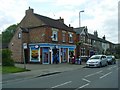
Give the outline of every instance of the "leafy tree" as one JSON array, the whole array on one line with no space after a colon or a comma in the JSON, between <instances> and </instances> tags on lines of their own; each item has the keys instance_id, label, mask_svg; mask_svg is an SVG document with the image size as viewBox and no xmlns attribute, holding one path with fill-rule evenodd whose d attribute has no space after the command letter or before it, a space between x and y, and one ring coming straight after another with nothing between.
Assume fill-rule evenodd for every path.
<instances>
[{"instance_id":1,"label":"leafy tree","mask_svg":"<svg viewBox=\"0 0 120 90\"><path fill-rule=\"evenodd\" d=\"M13 36L18 25L19 24L12 24L14 25L10 25L7 29L4 29L6 30L2 32L2 43L9 43Z\"/></svg>"}]
</instances>

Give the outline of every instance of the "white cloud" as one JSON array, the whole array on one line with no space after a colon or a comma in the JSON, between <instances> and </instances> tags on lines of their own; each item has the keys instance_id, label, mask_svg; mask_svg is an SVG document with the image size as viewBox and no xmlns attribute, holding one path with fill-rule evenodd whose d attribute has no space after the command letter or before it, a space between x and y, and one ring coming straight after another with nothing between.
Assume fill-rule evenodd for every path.
<instances>
[{"instance_id":1,"label":"white cloud","mask_svg":"<svg viewBox=\"0 0 120 90\"><path fill-rule=\"evenodd\" d=\"M74 6L73 5L77 6L75 5L80 5L86 2L86 0L56 0L56 3L54 4L61 6L70 5Z\"/></svg>"},{"instance_id":2,"label":"white cloud","mask_svg":"<svg viewBox=\"0 0 120 90\"><path fill-rule=\"evenodd\" d=\"M118 16L118 1L116 0L93 0L95 1L87 0L36 0L32 1L20 0L9 0L6 2L5 0L1 0L0 7L1 5L0 12L1 12L0 15L0 30L2 30L6 28L8 26L12 24L18 23L21 21L25 14L25 10L28 9L28 6L32 6L35 11L36 12L41 15L47 16L52 18L57 19L60 17L64 18L65 24L69 25L70 24L74 27L78 27L79 25L79 11L81 10L85 10L85 12L81 14L81 22L82 26L88 26L89 32L93 34L94 30L98 30L98 33L101 38L104 35L106 35L106 39L116 43L118 39L116 36L118 32L117 33L118 28L117 24ZM114 30L114 34L113 32Z\"/></svg>"},{"instance_id":3,"label":"white cloud","mask_svg":"<svg viewBox=\"0 0 120 90\"><path fill-rule=\"evenodd\" d=\"M1 28L0 26L0 30L2 30L6 29L9 25L19 23L24 16L25 14L24 15L25 11L25 10L28 6L26 1L24 0L17 0L19 1L15 0L9 0L6 2L5 0L1 0L0 7L1 5L0 12L1 12L0 15L0 20L1 18L0 24Z\"/></svg>"}]
</instances>

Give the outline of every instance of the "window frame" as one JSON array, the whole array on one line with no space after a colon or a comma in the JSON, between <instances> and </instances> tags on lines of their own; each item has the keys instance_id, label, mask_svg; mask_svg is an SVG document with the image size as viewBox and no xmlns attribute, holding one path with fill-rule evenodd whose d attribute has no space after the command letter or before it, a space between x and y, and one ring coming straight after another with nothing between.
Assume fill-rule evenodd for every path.
<instances>
[{"instance_id":1,"label":"window frame","mask_svg":"<svg viewBox=\"0 0 120 90\"><path fill-rule=\"evenodd\" d=\"M58 29L54 28L52 28L52 41L58 41ZM57 35L56 36L56 37L53 36Z\"/></svg>"},{"instance_id":2,"label":"window frame","mask_svg":"<svg viewBox=\"0 0 120 90\"><path fill-rule=\"evenodd\" d=\"M62 31L62 42L66 42L66 32L64 31Z\"/></svg>"},{"instance_id":3,"label":"window frame","mask_svg":"<svg viewBox=\"0 0 120 90\"><path fill-rule=\"evenodd\" d=\"M73 43L73 33L70 33L69 31L69 43Z\"/></svg>"}]
</instances>

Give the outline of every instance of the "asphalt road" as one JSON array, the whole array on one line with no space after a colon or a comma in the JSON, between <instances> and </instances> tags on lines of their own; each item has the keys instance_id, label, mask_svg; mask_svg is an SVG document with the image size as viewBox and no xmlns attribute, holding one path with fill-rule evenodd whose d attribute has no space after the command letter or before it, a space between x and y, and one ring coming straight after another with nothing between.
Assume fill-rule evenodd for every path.
<instances>
[{"instance_id":1,"label":"asphalt road","mask_svg":"<svg viewBox=\"0 0 120 90\"><path fill-rule=\"evenodd\" d=\"M3 88L74 88L74 90L80 90L82 88L118 88L118 70L120 73L120 65L117 64L119 63L113 65L109 65L101 68L83 68L71 71L64 72L56 74L40 77L38 77L26 80L14 81L3 83Z\"/></svg>"}]
</instances>

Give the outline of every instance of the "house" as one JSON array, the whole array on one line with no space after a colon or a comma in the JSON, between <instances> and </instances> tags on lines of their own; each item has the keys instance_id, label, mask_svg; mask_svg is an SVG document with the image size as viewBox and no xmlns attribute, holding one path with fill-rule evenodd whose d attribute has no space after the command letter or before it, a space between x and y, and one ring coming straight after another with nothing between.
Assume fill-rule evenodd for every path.
<instances>
[{"instance_id":1,"label":"house","mask_svg":"<svg viewBox=\"0 0 120 90\"><path fill-rule=\"evenodd\" d=\"M111 51L111 48L113 51L114 47L114 44L110 42L105 39L105 36L102 37L104 38L99 38L98 36L98 32L96 31L94 31L94 34L92 34L88 33L88 31L87 27L83 26L85 27L74 28L75 33L76 31L77 37L77 44L76 48L77 46L76 53L77 57L80 56L91 56L95 54L107 54L107 50Z\"/></svg>"},{"instance_id":2,"label":"house","mask_svg":"<svg viewBox=\"0 0 120 90\"><path fill-rule=\"evenodd\" d=\"M75 33L76 31L77 39L77 46L76 53L77 57L82 56L89 56L89 48L92 46L89 44L88 35L88 30L86 26L82 27L74 28Z\"/></svg>"},{"instance_id":3,"label":"house","mask_svg":"<svg viewBox=\"0 0 120 90\"><path fill-rule=\"evenodd\" d=\"M29 7L28 11L27 9L25 15L18 26L14 36L9 44L9 48L12 52L13 53L12 57L15 61L16 62L23 63L25 59L26 64L27 63L32 63L49 64L53 64L56 60L60 62L59 63L65 62L69 62L69 58L71 55L75 55L75 51L76 45L75 43L76 39L76 33L73 29L73 27L68 26L64 24L64 19L60 18L56 20L51 18L34 13L34 11L33 9Z\"/></svg>"}]
</instances>

